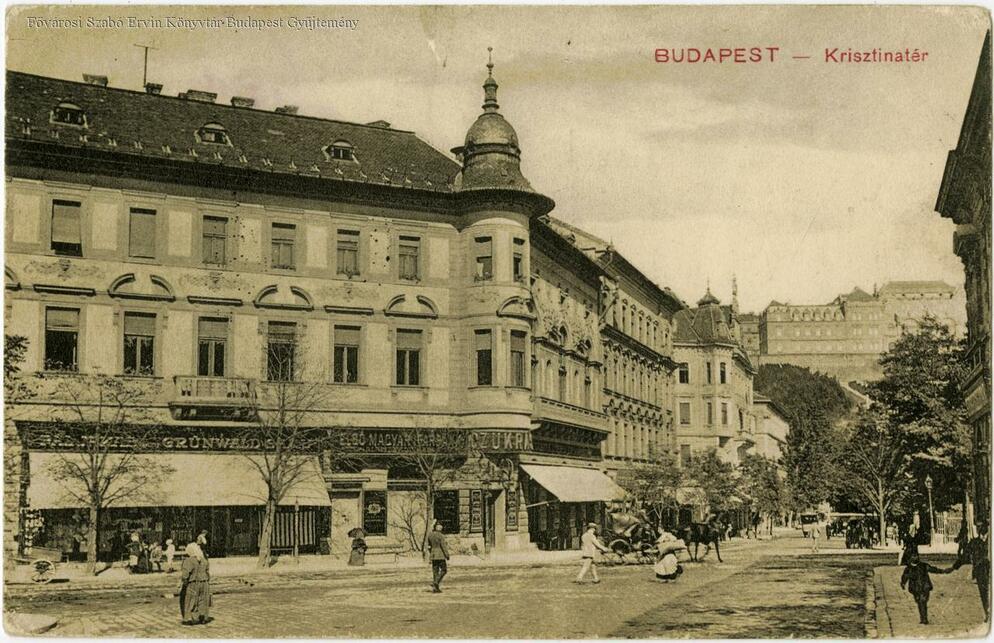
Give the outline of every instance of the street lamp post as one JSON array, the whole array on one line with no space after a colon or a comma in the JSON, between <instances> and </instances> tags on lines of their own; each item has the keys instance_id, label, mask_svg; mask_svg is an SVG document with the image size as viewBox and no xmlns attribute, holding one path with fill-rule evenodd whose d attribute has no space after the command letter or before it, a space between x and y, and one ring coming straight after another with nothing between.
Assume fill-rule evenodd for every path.
<instances>
[{"instance_id":1,"label":"street lamp post","mask_svg":"<svg viewBox=\"0 0 994 643\"><path fill-rule=\"evenodd\" d=\"M929 511L930 529L930 544L934 544L935 532L934 528L935 524L933 508L932 495L933 482L930 475L926 475L925 482L928 498Z\"/></svg>"}]
</instances>

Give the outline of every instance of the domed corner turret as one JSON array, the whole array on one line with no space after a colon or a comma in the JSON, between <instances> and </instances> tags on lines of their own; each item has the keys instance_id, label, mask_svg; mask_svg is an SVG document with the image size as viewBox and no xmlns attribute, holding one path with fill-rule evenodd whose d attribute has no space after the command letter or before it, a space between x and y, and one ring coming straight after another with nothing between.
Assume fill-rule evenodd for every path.
<instances>
[{"instance_id":1,"label":"domed corner turret","mask_svg":"<svg viewBox=\"0 0 994 643\"><path fill-rule=\"evenodd\" d=\"M713 304L718 306L720 304L720 300L712 294L708 286L705 295L701 299L697 301L697 306L700 307Z\"/></svg>"},{"instance_id":2,"label":"domed corner turret","mask_svg":"<svg viewBox=\"0 0 994 643\"><path fill-rule=\"evenodd\" d=\"M500 113L497 98L498 85L493 76L492 57L487 64L488 75L483 85L485 99L482 107L483 111L467 131L463 146L452 150L461 160L463 169L454 184L459 192L479 190L508 190L538 195L520 171L521 152L516 131ZM551 200L541 197L548 202L542 215L551 210Z\"/></svg>"}]
</instances>

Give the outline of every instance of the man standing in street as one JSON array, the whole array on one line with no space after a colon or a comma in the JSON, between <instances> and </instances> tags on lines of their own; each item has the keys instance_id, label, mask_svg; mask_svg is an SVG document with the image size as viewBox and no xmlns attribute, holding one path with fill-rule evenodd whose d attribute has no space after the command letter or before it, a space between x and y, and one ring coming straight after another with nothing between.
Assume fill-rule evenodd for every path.
<instances>
[{"instance_id":1,"label":"man standing in street","mask_svg":"<svg viewBox=\"0 0 994 643\"><path fill-rule=\"evenodd\" d=\"M609 549L601 543L597 537L596 532L597 527L596 523L588 523L587 529L581 538L582 561L582 566L578 576L574 582L578 583L582 583L588 571L591 572L594 584L600 582L596 569L595 557L598 550L608 553Z\"/></svg>"},{"instance_id":2,"label":"man standing in street","mask_svg":"<svg viewBox=\"0 0 994 643\"><path fill-rule=\"evenodd\" d=\"M977 584L986 621L990 621L990 576L991 572L990 553L989 526L988 522L982 519L977 522L978 536L970 540L957 559L950 571L958 569L965 564L972 564L972 577Z\"/></svg>"},{"instance_id":3,"label":"man standing in street","mask_svg":"<svg viewBox=\"0 0 994 643\"><path fill-rule=\"evenodd\" d=\"M447 564L446 562L449 558L449 553L442 529L441 523L435 522L433 531L428 536L428 544L430 551L430 557L433 573L432 591L435 593L441 593L440 584L447 572Z\"/></svg>"}]
</instances>

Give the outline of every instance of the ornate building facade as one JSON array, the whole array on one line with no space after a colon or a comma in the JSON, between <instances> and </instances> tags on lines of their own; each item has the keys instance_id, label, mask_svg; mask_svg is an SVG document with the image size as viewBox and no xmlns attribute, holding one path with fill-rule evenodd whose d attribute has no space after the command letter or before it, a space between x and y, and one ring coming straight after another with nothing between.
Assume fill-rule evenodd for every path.
<instances>
[{"instance_id":1,"label":"ornate building facade","mask_svg":"<svg viewBox=\"0 0 994 643\"><path fill-rule=\"evenodd\" d=\"M604 269L537 220L555 207L521 175L518 136L499 111L496 80L487 74L482 111L452 158L382 121L364 125L254 109L252 100L236 97L223 106L211 92L191 90L173 98L151 83L144 93L112 88L103 77L88 76L83 83L7 72L6 333L27 338L21 379L33 389L30 399L9 398L5 434L5 551L42 543L77 556L81 549L75 530L85 513L51 469L55 459L78 455L94 423L76 422L82 434L71 440L53 438L53 424L74 404L59 383L113 381L142 389L143 434L154 434L141 453L171 469L154 499L119 499L100 522L100 557L116 557L122 535L139 528L148 538L185 540L207 528L213 555L251 554L258 549L260 499L249 462L268 452L258 433L263 394L288 384L311 387L317 399L301 422L312 437L306 472L284 497L273 545L280 548L293 530L303 550L347 553L349 528L365 528L371 547L409 546L424 523L420 456L441 453L433 516L455 537L456 547L482 551L574 545L577 521L599 518L596 505L624 494L604 473L601 445L611 433L605 404L601 316ZM532 501L576 506L539 529ZM83 405L89 415L103 403L95 397ZM663 346L669 331L653 330Z\"/></svg>"},{"instance_id":2,"label":"ornate building facade","mask_svg":"<svg viewBox=\"0 0 994 643\"><path fill-rule=\"evenodd\" d=\"M957 334L961 334L965 315L965 307L961 292L952 286L939 281L896 281L887 283L870 294L858 287L825 305L791 305L773 301L759 316L759 363L790 363L835 376L843 382L872 380L880 377L879 358L900 335L903 330L913 329L924 315L929 314L950 326Z\"/></svg>"},{"instance_id":3,"label":"ornate building facade","mask_svg":"<svg viewBox=\"0 0 994 643\"><path fill-rule=\"evenodd\" d=\"M966 277L967 321L967 375L960 384L966 399L968 419L973 428L974 446L974 477L977 517L990 521L991 457L991 260L991 34L988 30L983 44L977 69L956 149L949 152L935 208L942 216L951 219L956 225L953 241L954 250L963 262Z\"/></svg>"}]
</instances>

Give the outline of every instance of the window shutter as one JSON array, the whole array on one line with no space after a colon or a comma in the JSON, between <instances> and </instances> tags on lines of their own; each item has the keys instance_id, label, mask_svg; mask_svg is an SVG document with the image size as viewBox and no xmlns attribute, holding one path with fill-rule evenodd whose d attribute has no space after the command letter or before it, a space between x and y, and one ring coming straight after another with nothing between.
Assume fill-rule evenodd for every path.
<instances>
[{"instance_id":1,"label":"window shutter","mask_svg":"<svg viewBox=\"0 0 994 643\"><path fill-rule=\"evenodd\" d=\"M518 331L512 331L510 343L512 351L516 351L525 352L525 344L526 334Z\"/></svg>"},{"instance_id":2,"label":"window shutter","mask_svg":"<svg viewBox=\"0 0 994 643\"><path fill-rule=\"evenodd\" d=\"M341 345L358 346L360 329L356 327L336 326L334 332L334 341L335 345Z\"/></svg>"},{"instance_id":3,"label":"window shutter","mask_svg":"<svg viewBox=\"0 0 994 643\"><path fill-rule=\"evenodd\" d=\"M79 327L79 311L74 309L68 309L50 308L46 310L46 328L52 330L63 330L76 331Z\"/></svg>"},{"instance_id":4,"label":"window shutter","mask_svg":"<svg viewBox=\"0 0 994 643\"><path fill-rule=\"evenodd\" d=\"M52 242L56 243L81 244L80 221L80 203L56 201L53 204L52 227Z\"/></svg>"},{"instance_id":5,"label":"window shutter","mask_svg":"<svg viewBox=\"0 0 994 643\"><path fill-rule=\"evenodd\" d=\"M475 350L490 350L492 346L491 341L491 331L487 330L477 330L475 333Z\"/></svg>"},{"instance_id":6,"label":"window shutter","mask_svg":"<svg viewBox=\"0 0 994 643\"><path fill-rule=\"evenodd\" d=\"M421 348L422 344L421 331L415 330L398 330L397 335L396 344L398 349L412 349L416 350Z\"/></svg>"},{"instance_id":7,"label":"window shutter","mask_svg":"<svg viewBox=\"0 0 994 643\"><path fill-rule=\"evenodd\" d=\"M124 334L129 335L155 336L155 314L131 313L125 313L124 328Z\"/></svg>"},{"instance_id":8,"label":"window shutter","mask_svg":"<svg viewBox=\"0 0 994 643\"><path fill-rule=\"evenodd\" d=\"M226 319L210 318L200 318L198 322L198 337L202 339L215 339L226 340L228 333L228 322Z\"/></svg>"},{"instance_id":9,"label":"window shutter","mask_svg":"<svg viewBox=\"0 0 994 643\"><path fill-rule=\"evenodd\" d=\"M274 223L272 227L272 239L275 241L294 241L295 237L295 225Z\"/></svg>"}]
</instances>

